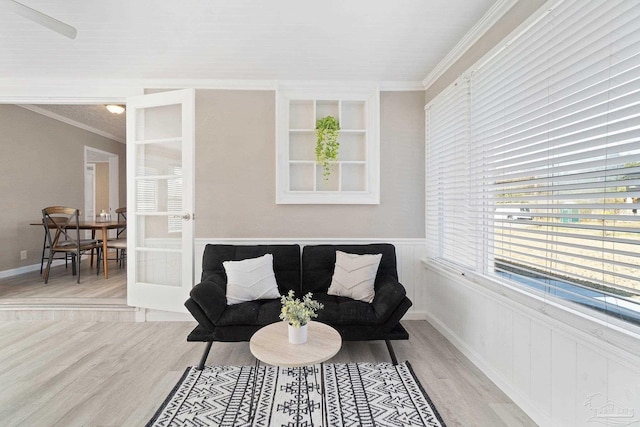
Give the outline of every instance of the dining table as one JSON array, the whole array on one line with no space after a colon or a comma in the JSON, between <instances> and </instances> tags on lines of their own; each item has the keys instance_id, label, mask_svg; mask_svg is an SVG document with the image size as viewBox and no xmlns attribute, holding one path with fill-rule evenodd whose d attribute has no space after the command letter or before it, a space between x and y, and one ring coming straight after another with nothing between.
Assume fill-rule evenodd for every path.
<instances>
[{"instance_id":1,"label":"dining table","mask_svg":"<svg viewBox=\"0 0 640 427\"><path fill-rule=\"evenodd\" d=\"M103 270L104 278L108 279L108 257L106 256L107 252L107 236L108 230L118 229L126 227L126 222L120 221L107 221L85 220L78 220L78 228L81 230L91 230L92 234L92 238L95 238L96 231L101 231L101 234L103 246ZM35 225L42 226L43 224L42 220L38 222L31 222L30 225ZM75 223L73 223L68 225L67 229L72 229L76 227Z\"/></svg>"}]
</instances>

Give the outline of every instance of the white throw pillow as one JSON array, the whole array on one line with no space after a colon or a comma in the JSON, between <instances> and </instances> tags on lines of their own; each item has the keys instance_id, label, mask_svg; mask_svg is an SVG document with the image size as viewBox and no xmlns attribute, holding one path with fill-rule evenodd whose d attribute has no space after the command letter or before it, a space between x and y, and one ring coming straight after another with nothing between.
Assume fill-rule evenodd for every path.
<instances>
[{"instance_id":1,"label":"white throw pillow","mask_svg":"<svg viewBox=\"0 0 640 427\"><path fill-rule=\"evenodd\" d=\"M369 303L373 301L375 295L374 284L382 254L371 254L359 255L336 251L336 262L331 284L327 293L330 295L342 296Z\"/></svg>"},{"instance_id":2,"label":"white throw pillow","mask_svg":"<svg viewBox=\"0 0 640 427\"><path fill-rule=\"evenodd\" d=\"M273 268L273 254L267 254L261 257L237 261L225 261L223 264L227 277L227 287L226 296L228 305L238 304L243 302L264 299L270 299L281 298L277 285Z\"/></svg>"}]
</instances>

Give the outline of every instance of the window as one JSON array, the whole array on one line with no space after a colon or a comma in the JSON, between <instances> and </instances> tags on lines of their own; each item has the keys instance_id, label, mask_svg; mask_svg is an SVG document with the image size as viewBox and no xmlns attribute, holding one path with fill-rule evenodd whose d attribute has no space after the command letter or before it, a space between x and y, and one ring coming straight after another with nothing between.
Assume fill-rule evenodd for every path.
<instances>
[{"instance_id":1,"label":"window","mask_svg":"<svg viewBox=\"0 0 640 427\"><path fill-rule=\"evenodd\" d=\"M427 225L430 257L500 280L514 282L594 315L622 320L624 326L640 325L640 217L637 212L640 202L640 4L636 1L569 1L555 2L549 10L458 80L457 86L469 86L467 92L449 88L427 105ZM446 138L452 128L469 128L462 140ZM443 116L446 105L456 105Z\"/></svg>"},{"instance_id":2,"label":"window","mask_svg":"<svg viewBox=\"0 0 640 427\"><path fill-rule=\"evenodd\" d=\"M473 228L472 214L469 203L471 195L468 148L469 142L469 88L467 79L461 79L441 93L439 102L431 104L426 119L428 141L437 141L437 144L427 144L427 155L429 159L426 175L426 228L434 233L430 241L434 244L429 248L431 256L457 260L457 264L471 268L475 267L475 251L468 243L468 237Z\"/></svg>"}]
</instances>

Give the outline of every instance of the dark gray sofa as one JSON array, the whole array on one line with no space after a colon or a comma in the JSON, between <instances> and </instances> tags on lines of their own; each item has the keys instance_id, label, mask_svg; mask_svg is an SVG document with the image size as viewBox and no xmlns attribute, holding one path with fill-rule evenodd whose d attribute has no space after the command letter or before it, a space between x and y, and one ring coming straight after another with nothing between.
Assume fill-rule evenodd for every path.
<instances>
[{"instance_id":1,"label":"dark gray sofa","mask_svg":"<svg viewBox=\"0 0 640 427\"><path fill-rule=\"evenodd\" d=\"M390 340L408 339L408 333L399 322L412 304L406 294L405 288L398 282L395 249L394 245L381 243L361 245L313 245L304 247L301 256L299 245L234 245L208 244L204 250L201 282L193 288L185 305L199 324L187 337L188 342L201 341L207 344L198 368L203 368L213 341L232 342L249 341L254 332L264 326L278 321L281 305L279 299L258 300L227 306L226 297L226 274L223 261L235 261L259 257L268 253L273 254L273 268L280 293L284 294L293 289L298 298L312 291L313 298L324 304L324 309L319 311L317 321L328 324L337 329L344 341L382 340L386 342L393 364L397 362ZM375 299L370 303L354 300L350 298L328 295L327 291L331 283L336 257L336 250L356 254L382 254L375 282Z\"/></svg>"}]
</instances>

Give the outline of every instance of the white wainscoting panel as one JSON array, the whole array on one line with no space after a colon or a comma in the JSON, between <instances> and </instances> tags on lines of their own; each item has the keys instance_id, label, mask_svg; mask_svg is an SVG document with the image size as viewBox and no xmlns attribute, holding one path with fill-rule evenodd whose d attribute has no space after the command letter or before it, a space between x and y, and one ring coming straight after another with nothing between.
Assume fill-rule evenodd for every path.
<instances>
[{"instance_id":1,"label":"white wainscoting panel","mask_svg":"<svg viewBox=\"0 0 640 427\"><path fill-rule=\"evenodd\" d=\"M426 272L421 261L425 254L426 243L424 239L346 239L342 238L308 239L233 239L197 238L195 242L195 248L194 252L195 266L194 276L197 285L202 273L202 257L206 244L239 244L246 245L269 244L298 244L302 246L321 244L357 244L380 243L390 243L395 246L397 259L399 280L407 290L407 296L414 303L404 318L408 320L421 320L426 319L426 294L423 285L426 279Z\"/></svg>"},{"instance_id":2,"label":"white wainscoting panel","mask_svg":"<svg viewBox=\"0 0 640 427\"><path fill-rule=\"evenodd\" d=\"M577 343L570 337L560 331L553 331L551 339L551 360L556 361L552 363L550 376L554 385L552 388L550 415L553 414L558 425L571 425L576 418L577 400L584 404L584 399L579 399L575 392L577 381L577 370L574 368L570 369L566 369L567 366L575 365L577 358Z\"/></svg>"},{"instance_id":3,"label":"white wainscoting panel","mask_svg":"<svg viewBox=\"0 0 640 427\"><path fill-rule=\"evenodd\" d=\"M639 425L640 419L640 338L632 334L615 332L599 334L603 327L587 319L576 319L570 324L552 312L552 307L540 306L534 301L528 304L520 297L511 295L510 291L474 281L459 273L424 262L426 274L422 287L418 282L413 285L421 294L428 296L422 309L431 323L477 366L537 423L546 426Z\"/></svg>"}]
</instances>

